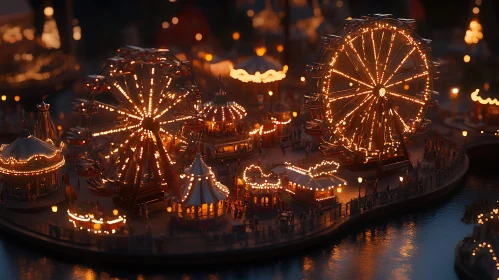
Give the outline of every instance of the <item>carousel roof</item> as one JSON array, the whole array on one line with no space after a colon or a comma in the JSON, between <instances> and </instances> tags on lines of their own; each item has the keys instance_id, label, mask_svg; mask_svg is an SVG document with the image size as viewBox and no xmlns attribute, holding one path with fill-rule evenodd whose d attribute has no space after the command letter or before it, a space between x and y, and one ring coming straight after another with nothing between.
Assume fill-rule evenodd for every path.
<instances>
[{"instance_id":1,"label":"carousel roof","mask_svg":"<svg viewBox=\"0 0 499 280\"><path fill-rule=\"evenodd\" d=\"M215 122L226 121L237 121L243 119L247 115L246 111L244 107L235 102L227 101L227 96L220 78L220 89L216 92L214 96L214 100L206 103L203 106L202 114L206 120Z\"/></svg>"},{"instance_id":2,"label":"carousel roof","mask_svg":"<svg viewBox=\"0 0 499 280\"><path fill-rule=\"evenodd\" d=\"M224 200L228 197L229 189L224 185L217 181L214 174L201 158L199 154L198 154L191 166L186 169L184 175L180 175L183 180L184 178L184 183L181 188L181 199L183 205L190 206L200 206L203 204L209 204Z\"/></svg>"},{"instance_id":3,"label":"carousel roof","mask_svg":"<svg viewBox=\"0 0 499 280\"><path fill-rule=\"evenodd\" d=\"M27 130L23 130L20 136L15 141L8 145L2 145L0 148L0 173L15 175L25 175L29 174L34 175L50 172L61 167L64 163L64 157L63 157L60 149L31 135Z\"/></svg>"},{"instance_id":4,"label":"carousel roof","mask_svg":"<svg viewBox=\"0 0 499 280\"><path fill-rule=\"evenodd\" d=\"M288 69L287 65L283 66L275 59L265 55L266 49L265 47L261 47L256 49L256 54L258 55L253 56L246 60L233 66L233 69L231 69L230 76L235 79L245 82L263 83L267 83L281 80L286 77L286 73Z\"/></svg>"},{"instance_id":5,"label":"carousel roof","mask_svg":"<svg viewBox=\"0 0 499 280\"><path fill-rule=\"evenodd\" d=\"M295 183L299 187L300 187L312 190L327 190L338 186L347 185L346 181L339 177L331 175L336 172L339 166L337 163L324 161L323 162L307 170L290 164L280 165L271 170L277 174L281 173L286 174L290 182Z\"/></svg>"}]
</instances>

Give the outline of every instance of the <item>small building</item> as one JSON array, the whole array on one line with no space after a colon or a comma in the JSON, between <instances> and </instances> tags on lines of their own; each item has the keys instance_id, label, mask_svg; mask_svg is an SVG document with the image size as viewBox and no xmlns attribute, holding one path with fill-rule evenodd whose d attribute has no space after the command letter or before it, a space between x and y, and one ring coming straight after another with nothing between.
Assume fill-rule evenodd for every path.
<instances>
[{"instance_id":1,"label":"small building","mask_svg":"<svg viewBox=\"0 0 499 280\"><path fill-rule=\"evenodd\" d=\"M336 197L334 192L334 188L344 186L348 183L341 178L333 175L339 169L339 164L333 161L323 161L320 163L307 169L301 168L288 163L275 167L272 172L280 175L285 189L293 195L295 200L299 202L311 205L322 204L320 205L324 206L336 203Z\"/></svg>"},{"instance_id":2,"label":"small building","mask_svg":"<svg viewBox=\"0 0 499 280\"><path fill-rule=\"evenodd\" d=\"M220 87L219 91L215 93L213 101L208 102L203 105L202 113L205 120L203 143L203 152L207 155L209 160L215 160L233 157L239 157L247 155L253 150L253 142L249 134L245 120L247 114L245 108L237 103L233 102L227 100L227 95L223 88L222 82L220 80Z\"/></svg>"},{"instance_id":3,"label":"small building","mask_svg":"<svg viewBox=\"0 0 499 280\"><path fill-rule=\"evenodd\" d=\"M180 191L180 198L176 201L172 201L172 209L175 214L175 218L186 226L192 227L216 225L221 221L226 211L224 203L229 194L229 189L217 180L215 175L198 154L191 166L186 169L184 174L179 176L183 181Z\"/></svg>"},{"instance_id":4,"label":"small building","mask_svg":"<svg viewBox=\"0 0 499 280\"><path fill-rule=\"evenodd\" d=\"M253 213L258 213L275 212L280 208L282 200L281 201L280 192L282 189L282 183L280 178L276 175L272 173L266 175L259 166L251 165L244 170L243 175L243 179L246 185L246 196L249 202L249 206Z\"/></svg>"},{"instance_id":5,"label":"small building","mask_svg":"<svg viewBox=\"0 0 499 280\"><path fill-rule=\"evenodd\" d=\"M27 130L23 130L20 135L15 141L8 145L3 144L0 148L0 172L2 176L0 184L7 195L20 200L37 199L48 195L55 191L60 185L61 181L59 178L58 170L66 163L64 157L60 148L39 139L31 135Z\"/></svg>"}]
</instances>

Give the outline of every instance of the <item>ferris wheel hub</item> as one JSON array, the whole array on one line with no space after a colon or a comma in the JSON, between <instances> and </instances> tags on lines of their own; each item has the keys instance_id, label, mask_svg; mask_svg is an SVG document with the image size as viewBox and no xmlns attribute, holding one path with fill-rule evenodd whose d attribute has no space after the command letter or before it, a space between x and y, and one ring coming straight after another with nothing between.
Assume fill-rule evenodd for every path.
<instances>
[{"instance_id":1,"label":"ferris wheel hub","mask_svg":"<svg viewBox=\"0 0 499 280\"><path fill-rule=\"evenodd\" d=\"M154 132L159 130L159 123L156 121L151 117L145 117L142 121L142 128L145 130Z\"/></svg>"},{"instance_id":2,"label":"ferris wheel hub","mask_svg":"<svg viewBox=\"0 0 499 280\"><path fill-rule=\"evenodd\" d=\"M386 88L382 85L380 85L376 87L374 91L375 91L374 93L380 97L384 97L386 94Z\"/></svg>"}]
</instances>

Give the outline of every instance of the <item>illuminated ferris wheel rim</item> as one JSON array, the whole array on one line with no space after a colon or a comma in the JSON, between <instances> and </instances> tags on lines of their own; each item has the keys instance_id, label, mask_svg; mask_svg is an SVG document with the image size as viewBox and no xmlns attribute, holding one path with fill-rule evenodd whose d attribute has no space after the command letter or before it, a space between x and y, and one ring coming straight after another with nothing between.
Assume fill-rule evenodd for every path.
<instances>
[{"instance_id":1,"label":"illuminated ferris wheel rim","mask_svg":"<svg viewBox=\"0 0 499 280\"><path fill-rule=\"evenodd\" d=\"M97 110L103 110L113 114L113 121L124 117L124 121L112 124L102 124L92 127L92 138L113 137L108 153L103 157L113 163L109 168L116 169L116 182L124 184L132 183L134 185L143 182L144 177L150 177L151 172L161 186L172 183L172 165L176 163L171 158L166 145L170 143L187 143L178 126L192 119L196 119L196 101L199 104L197 83L192 78L189 68L184 64L164 50L135 49L126 48L123 52L118 51L118 56L108 60L106 75L90 76L86 85L91 94L107 91L118 101L118 105L113 105L97 101L92 102Z\"/></svg>"},{"instance_id":2,"label":"illuminated ferris wheel rim","mask_svg":"<svg viewBox=\"0 0 499 280\"><path fill-rule=\"evenodd\" d=\"M346 113L346 118L334 121L330 105L341 99L356 100L360 97L364 98L357 107L366 106L376 100L383 100L390 112L403 126L402 136L406 142L421 125L429 105L432 93L433 67L430 51L426 40L419 37L408 24L409 20L390 19L386 14L347 22L339 30L338 35L330 35L324 41L324 49L330 48L334 51L324 51L321 60L315 65L326 65L319 80L318 98L325 106L325 120L329 127L329 137L322 137L323 141L330 146L338 146L339 142L331 143L330 136L334 135L341 143L349 148L357 145L356 150L362 145L362 140L358 140L359 144L355 144L344 136L345 129L341 130L341 126L347 126L346 120L353 112ZM410 81L424 78L424 87L422 91L422 98L417 97L418 93L411 95L404 93L396 92L395 87ZM403 100L411 103L413 107L418 109L417 114L411 118L402 118L395 108L391 108L392 100ZM342 71L338 63L341 55L348 57L353 67L356 67L351 58L355 58L362 73L356 68L358 79ZM351 89L331 91L331 80L334 75L348 80L351 88L355 82L358 86L356 92ZM412 70L419 68L417 74L409 76L403 76L407 73L397 73L406 62L409 57L420 62ZM408 45L412 48L403 57L395 68L387 67L398 54L404 45ZM370 38L372 61L366 59L366 50L367 38ZM403 42L395 54L391 56L394 43L399 43L401 38ZM362 49L355 45L356 41L362 41ZM389 38L384 41L384 35L388 30ZM388 53L382 58L383 50ZM382 140L380 145L385 145L386 141ZM387 50L386 44L387 40L390 42ZM404 89L408 89L409 85L404 85ZM362 50L364 59L360 56ZM396 132L389 132L394 136ZM375 153L380 149L373 149ZM312 66L311 71L317 66ZM372 128L370 137L372 140Z\"/></svg>"}]
</instances>

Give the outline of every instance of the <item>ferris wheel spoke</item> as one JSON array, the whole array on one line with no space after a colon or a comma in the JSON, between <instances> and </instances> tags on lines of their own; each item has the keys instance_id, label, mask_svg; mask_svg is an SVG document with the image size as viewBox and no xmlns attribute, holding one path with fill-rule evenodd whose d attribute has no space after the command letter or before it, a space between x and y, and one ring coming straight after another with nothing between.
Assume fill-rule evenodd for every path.
<instances>
[{"instance_id":1,"label":"ferris wheel spoke","mask_svg":"<svg viewBox=\"0 0 499 280\"><path fill-rule=\"evenodd\" d=\"M415 74L403 79L392 83L386 86L386 88L390 88L394 86L405 82L409 82L415 79L427 76L429 73L428 71L424 71L424 72L417 74ZM405 76L407 75L402 75Z\"/></svg>"},{"instance_id":2,"label":"ferris wheel spoke","mask_svg":"<svg viewBox=\"0 0 499 280\"><path fill-rule=\"evenodd\" d=\"M160 122L160 126L161 125L169 124L182 121L192 119L195 117L193 116L183 116L178 118Z\"/></svg>"},{"instance_id":3,"label":"ferris wheel spoke","mask_svg":"<svg viewBox=\"0 0 499 280\"><path fill-rule=\"evenodd\" d=\"M367 95L360 104L354 108L349 112L339 121L334 124L334 128L335 126L337 131L337 126L343 123L352 115L356 112L362 107L366 104L366 102L370 100L373 96L374 95Z\"/></svg>"},{"instance_id":4,"label":"ferris wheel spoke","mask_svg":"<svg viewBox=\"0 0 499 280\"><path fill-rule=\"evenodd\" d=\"M378 59L376 50L376 46L374 38L374 32L372 31L370 32L372 45L373 49L373 52L375 68L375 72L376 80L378 80L378 64L377 66ZM375 81L374 83L376 83Z\"/></svg>"},{"instance_id":5,"label":"ferris wheel spoke","mask_svg":"<svg viewBox=\"0 0 499 280\"><path fill-rule=\"evenodd\" d=\"M155 70L154 65L151 69L151 75L149 92L148 103L148 107L147 114L150 118L152 114L153 101L154 93L154 76Z\"/></svg>"},{"instance_id":6,"label":"ferris wheel spoke","mask_svg":"<svg viewBox=\"0 0 499 280\"><path fill-rule=\"evenodd\" d=\"M374 85L375 83L375 81L369 70L366 66L355 47L353 46L353 42L351 41L348 45L350 48L351 49L354 51L356 59L361 65L361 71L359 71L358 66L354 64L351 58L349 53L345 49L345 53L354 67L356 68L356 70L359 74L359 76L362 72L365 76L367 73L367 75Z\"/></svg>"},{"instance_id":7,"label":"ferris wheel spoke","mask_svg":"<svg viewBox=\"0 0 499 280\"><path fill-rule=\"evenodd\" d=\"M377 98L373 98L369 104L368 107L368 109L363 112L363 115L361 121L361 127L359 135L359 145L365 132L364 129L365 129L365 125L367 124L369 119L371 116L369 113L372 106L372 105L376 99ZM355 137L355 132L354 135ZM354 138L353 136L352 138Z\"/></svg>"},{"instance_id":8,"label":"ferris wheel spoke","mask_svg":"<svg viewBox=\"0 0 499 280\"><path fill-rule=\"evenodd\" d=\"M390 41L388 51L386 57L385 64L383 65L383 69L381 73L380 81L382 81L386 71L387 66L389 62L390 55L393 47L395 38L397 33L393 32Z\"/></svg>"},{"instance_id":9,"label":"ferris wheel spoke","mask_svg":"<svg viewBox=\"0 0 499 280\"><path fill-rule=\"evenodd\" d=\"M350 80L366 86L367 87L372 89L373 87L373 86L361 81L346 74L334 68L333 67L333 72L346 78Z\"/></svg>"},{"instance_id":10,"label":"ferris wheel spoke","mask_svg":"<svg viewBox=\"0 0 499 280\"><path fill-rule=\"evenodd\" d=\"M386 80L383 84L388 84L388 83L398 71L405 62L409 57L416 49L415 45L404 57L400 62L395 69L391 74Z\"/></svg>"},{"instance_id":11,"label":"ferris wheel spoke","mask_svg":"<svg viewBox=\"0 0 499 280\"><path fill-rule=\"evenodd\" d=\"M401 93L396 92L392 91L387 91L388 94L397 98L399 98L415 103L422 105L424 105L427 103L423 100L422 100L415 98L412 96Z\"/></svg>"},{"instance_id":12,"label":"ferris wheel spoke","mask_svg":"<svg viewBox=\"0 0 499 280\"><path fill-rule=\"evenodd\" d=\"M93 137L101 136L106 135L113 134L121 132L130 131L139 127L140 125L141 124L136 124L138 125L135 125L123 127L111 129L105 131L93 133L92 134Z\"/></svg>"},{"instance_id":13,"label":"ferris wheel spoke","mask_svg":"<svg viewBox=\"0 0 499 280\"><path fill-rule=\"evenodd\" d=\"M182 101L183 101L183 99L187 97L188 93L189 92L187 92L182 95L178 96L176 100L163 110L158 114L157 114L152 118L156 120L162 116L175 106Z\"/></svg>"},{"instance_id":14,"label":"ferris wheel spoke","mask_svg":"<svg viewBox=\"0 0 499 280\"><path fill-rule=\"evenodd\" d=\"M131 98L118 83L119 82L114 82L113 85L118 91L130 104L135 111L134 113L141 115L143 118L144 116L144 114L143 113Z\"/></svg>"},{"instance_id":15,"label":"ferris wheel spoke","mask_svg":"<svg viewBox=\"0 0 499 280\"><path fill-rule=\"evenodd\" d=\"M403 127L405 132L409 132L410 130L410 126L406 124L406 123L403 119L398 113L397 111L390 108L389 112L396 118Z\"/></svg>"},{"instance_id":16,"label":"ferris wheel spoke","mask_svg":"<svg viewBox=\"0 0 499 280\"><path fill-rule=\"evenodd\" d=\"M385 33L383 30L381 37L379 48L376 61L376 74L378 85L381 81L381 74L382 73L378 72L378 67L379 61L381 54L382 49L384 45L383 43L384 39L384 35Z\"/></svg>"},{"instance_id":17,"label":"ferris wheel spoke","mask_svg":"<svg viewBox=\"0 0 499 280\"><path fill-rule=\"evenodd\" d=\"M98 107L99 108L104 109L110 112L114 112L119 114L124 115L128 117L133 118L137 120L141 120L141 118L125 109L123 109L123 110L115 106L114 106L104 103L98 101L94 101L94 105L95 103Z\"/></svg>"},{"instance_id":18,"label":"ferris wheel spoke","mask_svg":"<svg viewBox=\"0 0 499 280\"><path fill-rule=\"evenodd\" d=\"M356 97L372 92L372 90L361 92L359 92L358 88L356 89L350 89L342 91L331 92L330 95L333 96L329 98L329 102L334 102L338 100L349 98Z\"/></svg>"}]
</instances>

